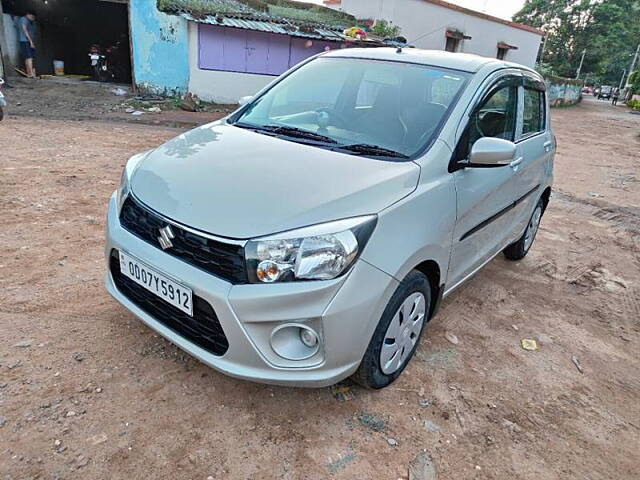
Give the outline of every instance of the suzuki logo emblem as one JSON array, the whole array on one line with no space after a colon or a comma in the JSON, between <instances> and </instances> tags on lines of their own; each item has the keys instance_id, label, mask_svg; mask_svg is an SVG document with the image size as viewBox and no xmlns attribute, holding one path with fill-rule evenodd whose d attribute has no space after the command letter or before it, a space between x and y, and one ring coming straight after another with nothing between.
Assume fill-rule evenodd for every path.
<instances>
[{"instance_id":1,"label":"suzuki logo emblem","mask_svg":"<svg viewBox=\"0 0 640 480\"><path fill-rule=\"evenodd\" d=\"M162 249L165 250L171 248L173 245L171 241L175 236L172 230L170 225L168 225L159 229L160 236L157 237L158 240Z\"/></svg>"}]
</instances>

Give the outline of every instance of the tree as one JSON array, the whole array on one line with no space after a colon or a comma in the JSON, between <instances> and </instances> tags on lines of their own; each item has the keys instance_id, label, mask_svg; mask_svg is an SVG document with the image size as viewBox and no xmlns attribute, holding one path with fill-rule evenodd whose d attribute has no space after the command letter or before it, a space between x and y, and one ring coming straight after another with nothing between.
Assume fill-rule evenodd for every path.
<instances>
[{"instance_id":1,"label":"tree","mask_svg":"<svg viewBox=\"0 0 640 480\"><path fill-rule=\"evenodd\" d=\"M541 63L547 64L556 74L568 77L574 77L583 51L586 51L582 72L599 82L617 85L624 69L628 68L629 56L640 41L640 0L527 0L524 6L514 17L515 21L540 28L547 32L546 48Z\"/></svg>"}]
</instances>

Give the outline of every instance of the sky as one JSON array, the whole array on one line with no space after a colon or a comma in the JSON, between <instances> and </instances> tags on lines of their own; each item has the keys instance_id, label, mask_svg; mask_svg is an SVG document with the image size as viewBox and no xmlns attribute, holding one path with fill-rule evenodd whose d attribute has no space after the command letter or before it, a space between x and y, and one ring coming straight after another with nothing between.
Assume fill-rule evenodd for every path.
<instances>
[{"instance_id":1,"label":"sky","mask_svg":"<svg viewBox=\"0 0 640 480\"><path fill-rule=\"evenodd\" d=\"M520 9L525 2L522 0L445 0L451 3L475 10L487 13L491 15L510 20L514 13L520 10ZM322 0L304 0L313 3L322 4Z\"/></svg>"}]
</instances>

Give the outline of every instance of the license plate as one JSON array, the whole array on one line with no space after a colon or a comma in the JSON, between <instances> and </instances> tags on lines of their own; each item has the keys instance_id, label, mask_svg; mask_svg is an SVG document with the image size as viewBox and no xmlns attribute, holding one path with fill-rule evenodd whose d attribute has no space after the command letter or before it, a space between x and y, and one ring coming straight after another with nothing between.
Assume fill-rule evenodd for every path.
<instances>
[{"instance_id":1,"label":"license plate","mask_svg":"<svg viewBox=\"0 0 640 480\"><path fill-rule=\"evenodd\" d=\"M120 251L119 254L121 273L160 298L189 315L193 317L192 294L192 290L166 277L166 276L136 259Z\"/></svg>"}]
</instances>

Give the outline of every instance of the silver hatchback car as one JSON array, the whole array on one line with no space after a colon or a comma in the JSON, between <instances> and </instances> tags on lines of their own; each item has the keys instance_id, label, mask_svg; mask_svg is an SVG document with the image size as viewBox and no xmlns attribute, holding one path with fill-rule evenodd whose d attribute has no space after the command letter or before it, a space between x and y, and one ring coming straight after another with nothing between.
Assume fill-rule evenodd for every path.
<instances>
[{"instance_id":1,"label":"silver hatchback car","mask_svg":"<svg viewBox=\"0 0 640 480\"><path fill-rule=\"evenodd\" d=\"M551 130L544 82L536 72L522 66L476 56L435 51L383 49L337 50L316 56L284 74L226 118L185 133L159 147L131 158L109 203L106 239L106 289L124 306L161 335L215 369L238 378L283 385L326 387L351 375L360 383L371 388L382 388L398 378L416 350L424 328L443 298L502 251L512 261L526 256L550 197L555 143Z\"/></svg>"}]
</instances>

